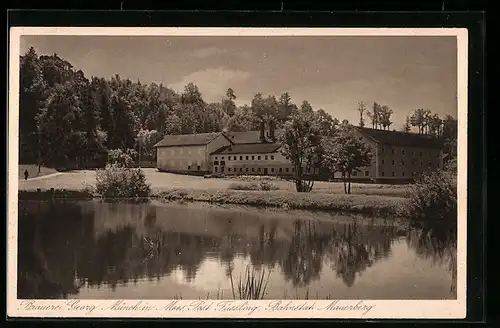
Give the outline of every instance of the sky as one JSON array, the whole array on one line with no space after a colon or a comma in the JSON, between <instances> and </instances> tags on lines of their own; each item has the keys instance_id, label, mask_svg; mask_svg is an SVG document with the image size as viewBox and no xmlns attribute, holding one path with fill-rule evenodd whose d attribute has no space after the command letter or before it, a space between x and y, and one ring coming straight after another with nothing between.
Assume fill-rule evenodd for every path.
<instances>
[{"instance_id":1,"label":"sky","mask_svg":"<svg viewBox=\"0 0 500 328\"><path fill-rule=\"evenodd\" d=\"M399 129L415 108L426 108L442 116L449 114L457 118L457 45L455 37L425 36L307 36L243 37L177 36L172 37L158 36L41 36L21 36L21 55L33 46L38 54L50 55L55 53L83 71L88 78L92 76L108 78L115 75L144 83L162 83L180 93L188 82L196 83L207 102L220 101L229 86L234 90L237 104L249 104L255 93L279 95L287 91L298 106L304 99L310 102L314 109L323 109L340 120L347 119L353 123L359 123L358 102L362 101L370 107L375 101L394 110L392 128Z\"/></svg>"}]
</instances>

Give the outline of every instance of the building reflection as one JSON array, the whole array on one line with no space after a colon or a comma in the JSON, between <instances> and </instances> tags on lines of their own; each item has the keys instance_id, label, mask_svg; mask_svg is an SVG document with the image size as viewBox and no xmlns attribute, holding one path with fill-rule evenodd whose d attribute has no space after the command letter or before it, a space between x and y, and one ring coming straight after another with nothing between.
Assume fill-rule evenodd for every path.
<instances>
[{"instance_id":1,"label":"building reflection","mask_svg":"<svg viewBox=\"0 0 500 328\"><path fill-rule=\"evenodd\" d=\"M150 204L126 204L91 202L63 203L20 202L19 229L19 298L65 298L77 293L81 286L116 288L121 285L136 284L140 279L157 280L178 270L182 271L184 280L189 283L195 279L204 261L210 259L218 261L223 268L226 276L230 276L234 270L236 258L247 258L253 267L271 269L281 272L285 280L297 287L303 287L320 278L324 270L334 270L346 286L353 286L358 275L381 259L390 256L392 242L400 233L397 228L385 225L361 224L354 221L345 223L290 219L286 220L277 220L258 213L231 211L218 208L200 208L185 206L154 206ZM411 229L407 234L408 243L422 256L443 257L445 253L435 242ZM451 250L447 250L446 257L452 254Z\"/></svg>"}]
</instances>

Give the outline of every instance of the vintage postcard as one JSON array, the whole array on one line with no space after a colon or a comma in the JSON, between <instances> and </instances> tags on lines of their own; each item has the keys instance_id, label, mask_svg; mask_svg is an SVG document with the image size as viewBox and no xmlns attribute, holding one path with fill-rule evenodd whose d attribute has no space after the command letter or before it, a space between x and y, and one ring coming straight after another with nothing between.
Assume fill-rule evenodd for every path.
<instances>
[{"instance_id":1,"label":"vintage postcard","mask_svg":"<svg viewBox=\"0 0 500 328\"><path fill-rule=\"evenodd\" d=\"M8 315L13 317L226 318L464 318L466 313L467 71L467 29L225 28L58 28L15 27L10 30L8 153Z\"/></svg>"}]
</instances>

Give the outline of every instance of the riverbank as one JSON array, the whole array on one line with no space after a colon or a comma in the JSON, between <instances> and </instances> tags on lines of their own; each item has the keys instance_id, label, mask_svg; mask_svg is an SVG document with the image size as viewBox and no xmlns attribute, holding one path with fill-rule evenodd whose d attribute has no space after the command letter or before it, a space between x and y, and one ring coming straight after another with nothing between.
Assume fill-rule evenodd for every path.
<instances>
[{"instance_id":1,"label":"riverbank","mask_svg":"<svg viewBox=\"0 0 500 328\"><path fill-rule=\"evenodd\" d=\"M218 190L172 189L154 193L150 198L174 201L205 202L219 204L230 204L263 207L271 207L285 209L316 210L379 216L401 216L404 203L406 199L401 197L357 195L306 193L301 193L285 191L252 191ZM43 190L36 191L28 190L19 190L19 200L42 200L59 199L63 200L74 199L91 199L96 198L91 192L82 190L73 190L59 189Z\"/></svg>"}]
</instances>

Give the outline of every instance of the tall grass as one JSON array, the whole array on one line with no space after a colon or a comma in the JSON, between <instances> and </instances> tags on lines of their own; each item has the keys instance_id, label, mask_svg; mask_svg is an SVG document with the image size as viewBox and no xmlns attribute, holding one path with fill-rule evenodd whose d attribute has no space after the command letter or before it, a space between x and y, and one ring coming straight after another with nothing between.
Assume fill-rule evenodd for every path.
<instances>
[{"instance_id":1,"label":"tall grass","mask_svg":"<svg viewBox=\"0 0 500 328\"><path fill-rule=\"evenodd\" d=\"M271 271L269 269L266 274L266 269L258 270L251 268L249 264L246 268L244 276L240 276L238 281L236 287L234 286L233 277L231 273L230 279L233 299L248 300L260 300L264 298L266 291Z\"/></svg>"}]
</instances>

